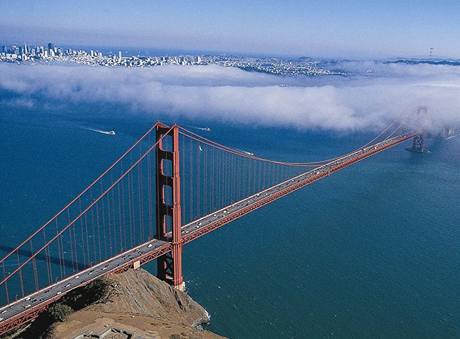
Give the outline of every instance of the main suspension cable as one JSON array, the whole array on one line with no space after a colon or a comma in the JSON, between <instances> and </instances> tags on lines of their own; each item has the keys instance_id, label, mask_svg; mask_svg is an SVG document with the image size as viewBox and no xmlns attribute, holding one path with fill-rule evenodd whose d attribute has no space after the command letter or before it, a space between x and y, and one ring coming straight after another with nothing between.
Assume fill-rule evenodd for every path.
<instances>
[{"instance_id":1,"label":"main suspension cable","mask_svg":"<svg viewBox=\"0 0 460 339\"><path fill-rule=\"evenodd\" d=\"M357 150L364 148L368 146L374 142L388 131L394 124L394 121L388 125L374 138L365 144L359 147L354 150L344 154L331 158L318 161L308 162L290 162L273 160L256 156L240 150L223 145L219 143L206 138L195 133L183 127L179 126L180 132L183 135L194 140L215 148L231 153L235 155L250 159L264 162L274 164L291 167L316 167L344 156L344 155L352 153ZM400 127L399 127L390 135L394 135Z\"/></svg>"}]
</instances>

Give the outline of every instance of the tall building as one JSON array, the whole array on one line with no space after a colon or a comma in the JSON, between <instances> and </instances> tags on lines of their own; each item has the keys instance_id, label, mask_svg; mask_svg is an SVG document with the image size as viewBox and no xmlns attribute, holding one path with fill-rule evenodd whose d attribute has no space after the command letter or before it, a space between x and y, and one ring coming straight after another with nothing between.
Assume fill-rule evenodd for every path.
<instances>
[{"instance_id":1,"label":"tall building","mask_svg":"<svg viewBox=\"0 0 460 339\"><path fill-rule=\"evenodd\" d=\"M54 44L50 42L49 44L48 42L48 50L54 50Z\"/></svg>"}]
</instances>

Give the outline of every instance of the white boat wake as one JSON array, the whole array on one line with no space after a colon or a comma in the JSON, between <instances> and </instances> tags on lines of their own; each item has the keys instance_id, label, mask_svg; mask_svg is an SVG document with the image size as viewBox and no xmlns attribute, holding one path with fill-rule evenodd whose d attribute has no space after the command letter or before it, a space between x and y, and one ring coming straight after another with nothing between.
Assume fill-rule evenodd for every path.
<instances>
[{"instance_id":1,"label":"white boat wake","mask_svg":"<svg viewBox=\"0 0 460 339\"><path fill-rule=\"evenodd\" d=\"M209 132L211 131L211 128L207 127L201 127L193 126L189 126L187 127L192 128L198 130Z\"/></svg>"},{"instance_id":2,"label":"white boat wake","mask_svg":"<svg viewBox=\"0 0 460 339\"><path fill-rule=\"evenodd\" d=\"M88 128L84 128L84 129L95 132L106 135L110 135L112 136L116 135L116 132L113 130L107 131L98 129Z\"/></svg>"},{"instance_id":3,"label":"white boat wake","mask_svg":"<svg viewBox=\"0 0 460 339\"><path fill-rule=\"evenodd\" d=\"M458 137L459 135L460 137L460 133L458 134L457 134L450 136L446 137L445 140L450 140Z\"/></svg>"}]
</instances>

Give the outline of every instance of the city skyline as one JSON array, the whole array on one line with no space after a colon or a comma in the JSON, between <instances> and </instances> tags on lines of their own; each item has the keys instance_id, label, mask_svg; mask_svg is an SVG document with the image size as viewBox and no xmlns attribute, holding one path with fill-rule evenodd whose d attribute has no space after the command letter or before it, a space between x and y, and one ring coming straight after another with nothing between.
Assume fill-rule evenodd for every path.
<instances>
[{"instance_id":1,"label":"city skyline","mask_svg":"<svg viewBox=\"0 0 460 339\"><path fill-rule=\"evenodd\" d=\"M21 43L54 41L61 45L67 44L105 47L148 48L171 50L188 50L273 55L355 57L428 56L432 47L433 56L460 57L460 48L456 43L457 19L460 14L460 4L453 1L443 1L443 6L427 1L414 1L361 2L352 0L342 2L330 0L319 3L307 3L300 1L281 1L216 3L206 1L157 3L138 1L126 3L75 1L62 2L49 0L38 3L27 1L12 3L0 3L0 11L3 15L0 33L0 39L6 43Z\"/></svg>"},{"instance_id":2,"label":"city skyline","mask_svg":"<svg viewBox=\"0 0 460 339\"><path fill-rule=\"evenodd\" d=\"M141 54L124 53L120 51L103 52L97 49L65 48L50 42L44 46L31 44L2 46L0 50L0 62L15 63L71 63L85 65L136 67L149 67L171 65L191 66L217 65L228 67L234 67L244 70L276 75L301 76L343 75L343 72L328 70L319 65L319 61L312 58L278 58L233 56L223 55L158 55L149 53L140 55Z\"/></svg>"}]
</instances>

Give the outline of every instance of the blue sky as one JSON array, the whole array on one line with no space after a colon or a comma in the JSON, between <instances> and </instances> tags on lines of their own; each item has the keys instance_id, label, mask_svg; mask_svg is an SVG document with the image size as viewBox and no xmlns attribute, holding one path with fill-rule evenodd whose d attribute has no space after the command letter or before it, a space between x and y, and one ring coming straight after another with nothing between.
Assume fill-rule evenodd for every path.
<instances>
[{"instance_id":1,"label":"blue sky","mask_svg":"<svg viewBox=\"0 0 460 339\"><path fill-rule=\"evenodd\" d=\"M0 0L0 42L12 43L53 41L58 44L75 44L170 49L222 51L267 54L356 57L401 56L427 56L430 47L434 47L434 53L439 56L460 57L460 1L389 0L385 1L330 0L316 1L287 0L281 1L266 0L262 1L255 0L209 1L202 0L188 1L149 1L143 0L121 1L92 0L66 1L46 0L38 1L24 0L20 1Z\"/></svg>"}]
</instances>

